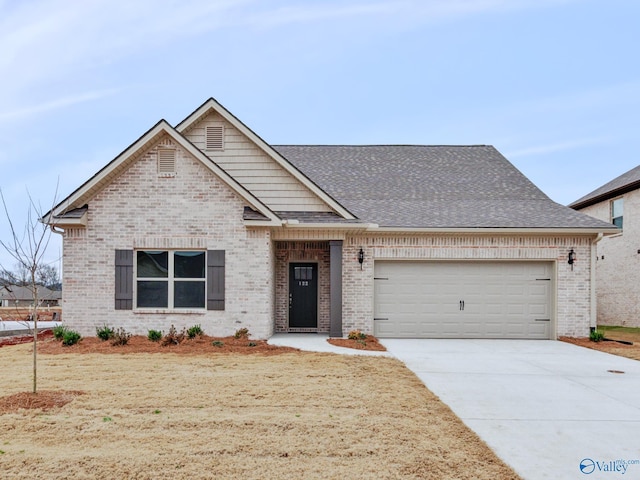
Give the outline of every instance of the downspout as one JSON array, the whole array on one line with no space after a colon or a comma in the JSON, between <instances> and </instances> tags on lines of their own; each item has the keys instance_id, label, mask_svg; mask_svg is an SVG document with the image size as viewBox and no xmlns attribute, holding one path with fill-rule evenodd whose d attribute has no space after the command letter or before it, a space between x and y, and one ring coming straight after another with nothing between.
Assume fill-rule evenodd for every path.
<instances>
[{"instance_id":1,"label":"downspout","mask_svg":"<svg viewBox=\"0 0 640 480\"><path fill-rule=\"evenodd\" d=\"M591 270L590 274L591 306L590 331L594 331L597 327L597 308L596 285L596 274L597 252L597 244L605 237L601 231L596 238L591 244Z\"/></svg>"}]
</instances>

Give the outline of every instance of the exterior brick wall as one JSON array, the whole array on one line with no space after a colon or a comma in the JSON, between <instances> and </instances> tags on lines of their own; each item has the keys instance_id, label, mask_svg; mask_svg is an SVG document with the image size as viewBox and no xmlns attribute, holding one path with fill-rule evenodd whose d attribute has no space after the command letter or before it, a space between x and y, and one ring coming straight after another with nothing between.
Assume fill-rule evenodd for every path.
<instances>
[{"instance_id":1,"label":"exterior brick wall","mask_svg":"<svg viewBox=\"0 0 640 480\"><path fill-rule=\"evenodd\" d=\"M288 315L289 309L288 305L289 287L289 263L294 262L318 263L318 332L329 333L330 299L329 295L330 279L329 246L328 242L281 242L276 242L275 251L276 258L275 283L276 292L275 319L275 332L288 332Z\"/></svg>"},{"instance_id":2,"label":"exterior brick wall","mask_svg":"<svg viewBox=\"0 0 640 480\"><path fill-rule=\"evenodd\" d=\"M624 200L623 215L623 229L621 233L605 237L597 244L596 281L597 312L598 324L635 327L640 327L640 190L636 190L623 195ZM581 209L581 212L607 222L611 222L611 212L610 199Z\"/></svg>"},{"instance_id":3,"label":"exterior brick wall","mask_svg":"<svg viewBox=\"0 0 640 480\"><path fill-rule=\"evenodd\" d=\"M87 229L70 229L65 232L63 257L64 271L63 309L65 324L85 335L95 335L95 329L105 324L123 327L132 333L145 334L152 328L167 331L171 324L179 328L200 324L205 333L218 336L233 334L238 328L247 327L254 338L267 338L273 334L273 281L274 255L270 234L267 230L249 230L244 226L242 218L245 202L198 161L177 147L176 176L167 178L157 175L157 144L140 157L121 175L89 202ZM114 250L136 248L194 248L226 251L226 303L224 311L193 310L189 313L161 310L151 313L114 309ZM170 140L164 139L160 143L170 145Z\"/></svg>"},{"instance_id":4,"label":"exterior brick wall","mask_svg":"<svg viewBox=\"0 0 640 480\"><path fill-rule=\"evenodd\" d=\"M571 236L546 237L538 236L502 236L438 235L405 237L388 235L372 237L364 236L349 237L344 244L343 257L343 334L347 334L350 330L359 329L367 333L373 333L373 281L375 260L401 259L406 260L542 260L555 262L556 268L555 289L557 293L554 300L555 314L555 331L558 336L588 337L591 318L591 238ZM567 254L572 247L575 251L578 259L573 268L567 263ZM361 247L366 252L362 271L356 257Z\"/></svg>"}]
</instances>

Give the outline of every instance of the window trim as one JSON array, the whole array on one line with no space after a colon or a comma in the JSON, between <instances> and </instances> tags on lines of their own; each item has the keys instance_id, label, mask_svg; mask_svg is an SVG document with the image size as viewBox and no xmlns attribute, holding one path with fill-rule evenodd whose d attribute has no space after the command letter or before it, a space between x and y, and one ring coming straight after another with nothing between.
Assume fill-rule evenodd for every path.
<instances>
[{"instance_id":1,"label":"window trim","mask_svg":"<svg viewBox=\"0 0 640 480\"><path fill-rule=\"evenodd\" d=\"M207 311L207 260L208 254L207 250L193 249L134 249L133 274L133 310L138 311L154 311L158 310L179 312L198 311ZM167 252L168 258L167 277L139 277L137 272L138 264L137 258L138 252ZM203 277L197 278L175 278L175 252L196 252L205 254L203 267L204 273ZM142 281L153 282L167 282L167 306L150 306L138 307L138 282ZM204 292L204 300L201 306L179 307L175 307L175 284L181 282L199 282L203 284Z\"/></svg>"}]
</instances>

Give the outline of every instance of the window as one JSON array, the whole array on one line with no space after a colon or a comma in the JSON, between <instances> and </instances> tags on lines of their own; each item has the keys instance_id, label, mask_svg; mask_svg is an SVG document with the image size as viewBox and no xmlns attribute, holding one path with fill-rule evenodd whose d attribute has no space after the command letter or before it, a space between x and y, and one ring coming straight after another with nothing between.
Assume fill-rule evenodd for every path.
<instances>
[{"instance_id":1,"label":"window","mask_svg":"<svg viewBox=\"0 0 640 480\"><path fill-rule=\"evenodd\" d=\"M136 308L171 308L176 309L187 308L206 308L206 253L202 251L136 251Z\"/></svg>"},{"instance_id":2,"label":"window","mask_svg":"<svg viewBox=\"0 0 640 480\"><path fill-rule=\"evenodd\" d=\"M623 198L619 198L611 201L611 217L612 223L616 226L621 229L623 228Z\"/></svg>"}]
</instances>

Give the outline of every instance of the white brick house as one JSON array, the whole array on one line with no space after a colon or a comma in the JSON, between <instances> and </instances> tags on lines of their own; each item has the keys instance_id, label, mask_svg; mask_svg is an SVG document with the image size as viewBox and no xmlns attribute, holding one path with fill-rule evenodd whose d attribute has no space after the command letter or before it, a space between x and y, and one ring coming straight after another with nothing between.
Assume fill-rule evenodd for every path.
<instances>
[{"instance_id":1,"label":"white brick house","mask_svg":"<svg viewBox=\"0 0 640 480\"><path fill-rule=\"evenodd\" d=\"M145 335L148 330L199 324L208 335L228 335L245 326L255 338L267 338L275 332L318 331L341 337L354 328L383 337L486 338L555 338L562 335L586 336L595 322L594 241L615 227L552 202L491 146L270 146L212 98L175 127L162 120L44 216L53 229L63 234L63 317L66 325L90 336L103 323ZM571 251L577 259L572 265L567 262Z\"/></svg>"},{"instance_id":2,"label":"white brick house","mask_svg":"<svg viewBox=\"0 0 640 480\"><path fill-rule=\"evenodd\" d=\"M602 186L571 204L570 207L596 218L616 225L619 229L615 234L603 238L597 245L596 277L597 281L597 324L640 327L640 165Z\"/></svg>"}]
</instances>

